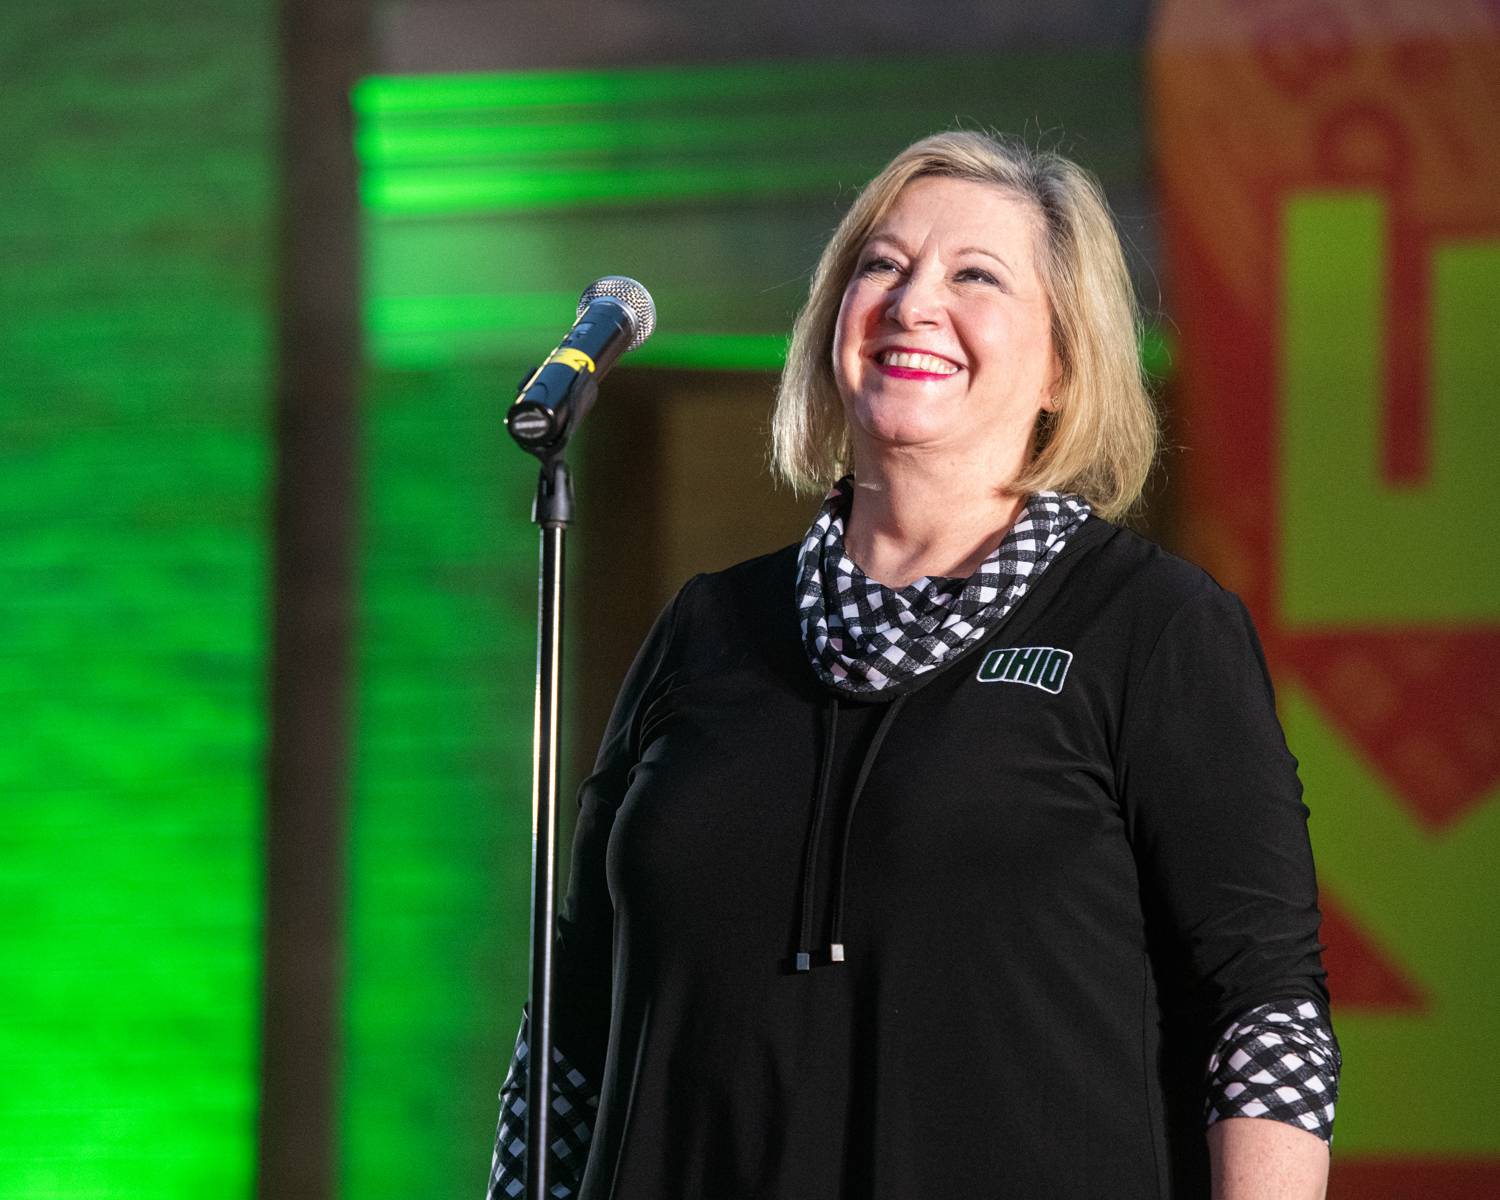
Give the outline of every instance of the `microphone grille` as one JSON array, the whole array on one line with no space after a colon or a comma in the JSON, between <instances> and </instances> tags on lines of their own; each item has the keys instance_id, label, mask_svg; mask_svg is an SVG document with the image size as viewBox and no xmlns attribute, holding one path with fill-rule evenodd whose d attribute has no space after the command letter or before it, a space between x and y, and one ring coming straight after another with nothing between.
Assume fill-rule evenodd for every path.
<instances>
[{"instance_id":1,"label":"microphone grille","mask_svg":"<svg viewBox=\"0 0 1500 1200\"><path fill-rule=\"evenodd\" d=\"M580 317L591 302L600 297L612 298L625 306L633 316L634 332L624 352L637 349L654 331L656 319L655 305L647 289L635 279L622 276L607 276L589 285L580 296L577 313Z\"/></svg>"}]
</instances>

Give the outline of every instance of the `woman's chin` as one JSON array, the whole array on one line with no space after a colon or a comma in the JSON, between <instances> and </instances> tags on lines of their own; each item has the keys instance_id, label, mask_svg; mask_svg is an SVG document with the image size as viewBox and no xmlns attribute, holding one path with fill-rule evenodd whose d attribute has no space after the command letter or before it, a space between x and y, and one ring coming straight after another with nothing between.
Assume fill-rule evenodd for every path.
<instances>
[{"instance_id":1,"label":"woman's chin","mask_svg":"<svg viewBox=\"0 0 1500 1200\"><path fill-rule=\"evenodd\" d=\"M953 440L959 433L954 427L952 411L929 405L915 405L909 403L872 405L864 411L851 414L850 426L861 434L877 451L886 448L914 448Z\"/></svg>"},{"instance_id":2,"label":"woman's chin","mask_svg":"<svg viewBox=\"0 0 1500 1200\"><path fill-rule=\"evenodd\" d=\"M940 449L954 445L960 440L959 435L946 422L917 420L909 417L905 419L870 423L862 428L871 451L882 453L906 450Z\"/></svg>"}]
</instances>

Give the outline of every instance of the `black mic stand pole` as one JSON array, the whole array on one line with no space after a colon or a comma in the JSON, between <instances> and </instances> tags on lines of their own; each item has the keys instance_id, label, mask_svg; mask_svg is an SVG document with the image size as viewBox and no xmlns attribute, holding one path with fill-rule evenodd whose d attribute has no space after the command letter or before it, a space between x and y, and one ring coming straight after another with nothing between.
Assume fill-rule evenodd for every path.
<instances>
[{"instance_id":1,"label":"black mic stand pole","mask_svg":"<svg viewBox=\"0 0 1500 1200\"><path fill-rule=\"evenodd\" d=\"M532 809L532 880L527 1111L527 1167L526 1200L552 1200L548 1189L553 1035L552 1031L558 824L558 774L560 735L565 533L573 518L573 490L568 466L563 456L570 427L563 430L556 441L544 447L529 444L522 434L523 420L507 424L518 445L541 460L541 468L531 516L540 533L537 675L535 692ZM598 385L586 379L574 407L580 418L591 405Z\"/></svg>"},{"instance_id":2,"label":"black mic stand pole","mask_svg":"<svg viewBox=\"0 0 1500 1200\"><path fill-rule=\"evenodd\" d=\"M530 1035L527 1104L527 1200L550 1200L547 1181L552 1054L552 995L556 892L556 845L558 838L558 787L565 547L565 534L572 517L572 484L567 464L560 454L543 460L532 516L540 529L540 558L537 671L534 718L530 996Z\"/></svg>"}]
</instances>

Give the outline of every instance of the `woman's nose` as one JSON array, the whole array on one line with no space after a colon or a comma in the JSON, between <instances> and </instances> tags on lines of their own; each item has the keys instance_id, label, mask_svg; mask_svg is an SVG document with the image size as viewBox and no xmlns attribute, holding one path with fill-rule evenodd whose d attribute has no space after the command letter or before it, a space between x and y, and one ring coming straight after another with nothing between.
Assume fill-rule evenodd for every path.
<instances>
[{"instance_id":1,"label":"woman's nose","mask_svg":"<svg viewBox=\"0 0 1500 1200\"><path fill-rule=\"evenodd\" d=\"M939 302L935 283L925 272L912 272L905 279L890 295L886 313L887 317L902 328L909 328L935 323L937 317Z\"/></svg>"}]
</instances>

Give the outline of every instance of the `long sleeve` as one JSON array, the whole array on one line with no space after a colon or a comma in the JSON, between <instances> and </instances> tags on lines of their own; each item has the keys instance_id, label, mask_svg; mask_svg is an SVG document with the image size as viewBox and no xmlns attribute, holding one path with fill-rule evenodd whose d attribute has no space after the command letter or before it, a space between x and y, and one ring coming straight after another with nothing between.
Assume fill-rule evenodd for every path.
<instances>
[{"instance_id":1,"label":"long sleeve","mask_svg":"<svg viewBox=\"0 0 1500 1200\"><path fill-rule=\"evenodd\" d=\"M1187 601L1171 616L1127 697L1120 758L1121 787L1132 845L1139 866L1148 920L1159 936L1168 1004L1216 1033L1232 1018L1263 1001L1300 996L1326 1008L1315 879L1300 782L1275 713L1271 684L1250 618L1236 596L1215 587Z\"/></svg>"},{"instance_id":2,"label":"long sleeve","mask_svg":"<svg viewBox=\"0 0 1500 1200\"><path fill-rule=\"evenodd\" d=\"M1314 1067L1317 1085L1336 1092L1338 1059L1329 1019L1314 871L1296 765L1277 721L1270 678L1249 615L1235 596L1212 585L1172 613L1131 688L1121 731L1120 782L1165 1014L1192 1060L1183 1065L1185 1086L1197 1075L1209 1123L1228 1115L1266 1115L1308 1128L1307 1113L1325 1106L1330 1129L1332 1095L1277 1107L1256 1107L1254 1091L1271 1098L1286 1081L1257 1068L1252 1060L1282 1036L1265 1025L1268 1012L1311 1011L1304 1022L1328 1034L1328 1051ZM1317 1031L1305 1047L1310 1055L1323 1048Z\"/></svg>"},{"instance_id":3,"label":"long sleeve","mask_svg":"<svg viewBox=\"0 0 1500 1200\"><path fill-rule=\"evenodd\" d=\"M685 588L657 620L625 678L603 738L593 773L581 785L568 889L559 913L554 965L551 1194L559 1200L569 1200L576 1195L587 1163L609 1038L614 914L605 871L610 832L639 757L642 722L652 703L670 682L666 665L677 613ZM526 1168L526 1093L530 1055L529 1018L524 1012L516 1046L500 1096L500 1114L487 1193L488 1200L509 1200L524 1191Z\"/></svg>"}]
</instances>

